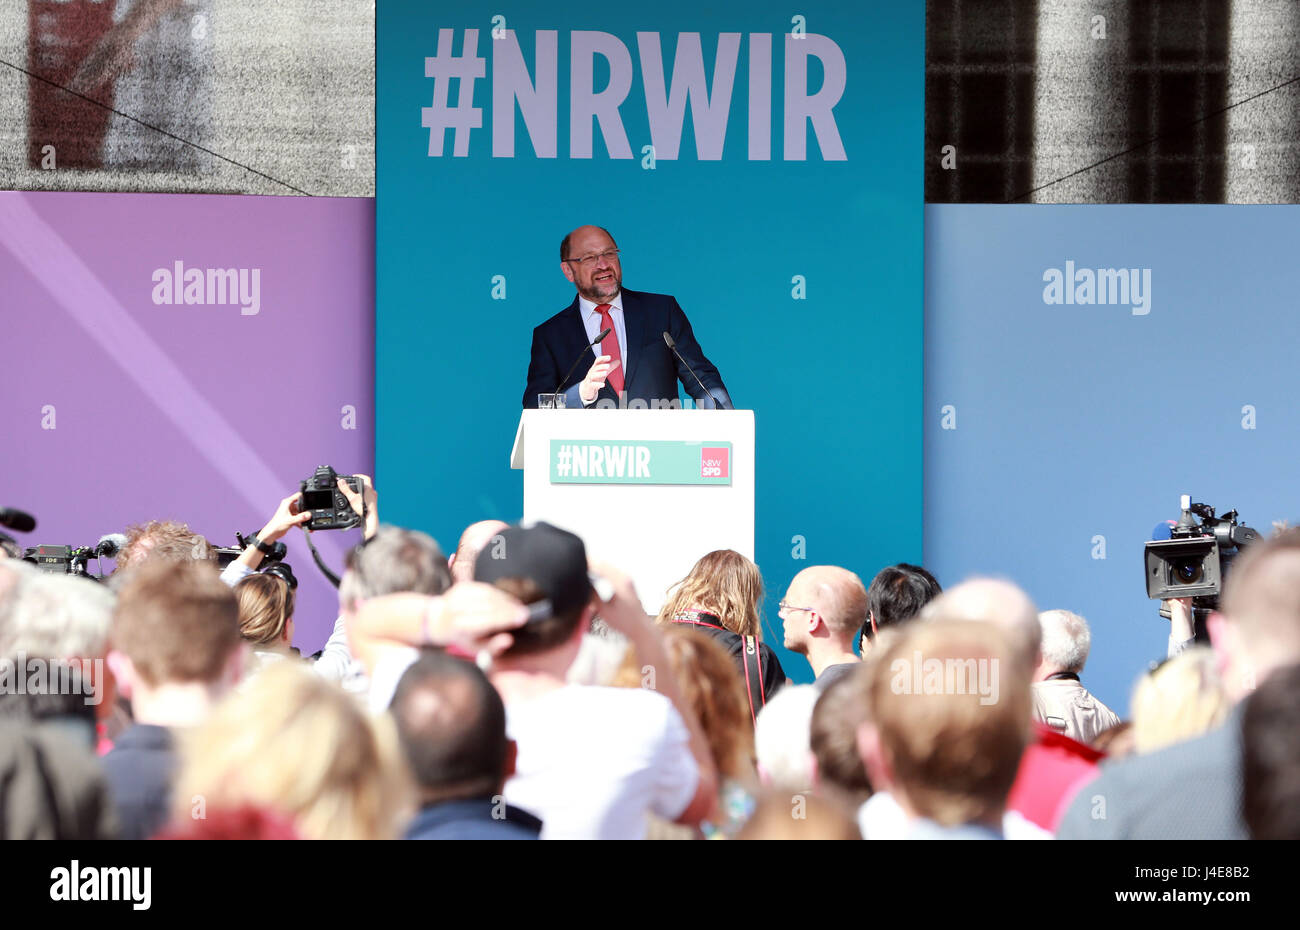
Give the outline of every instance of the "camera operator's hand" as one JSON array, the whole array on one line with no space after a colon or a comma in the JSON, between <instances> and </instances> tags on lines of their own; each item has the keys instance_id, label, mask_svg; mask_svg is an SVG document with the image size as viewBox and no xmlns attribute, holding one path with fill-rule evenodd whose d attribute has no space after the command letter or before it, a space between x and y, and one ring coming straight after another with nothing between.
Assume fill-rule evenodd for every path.
<instances>
[{"instance_id":1,"label":"camera operator's hand","mask_svg":"<svg viewBox=\"0 0 1300 930\"><path fill-rule=\"evenodd\" d=\"M1177 645L1184 644L1195 637L1193 598L1188 597L1169 599L1165 601L1170 613L1170 628L1169 641L1171 650Z\"/></svg>"},{"instance_id":2,"label":"camera operator's hand","mask_svg":"<svg viewBox=\"0 0 1300 930\"><path fill-rule=\"evenodd\" d=\"M336 481L338 488L348 501L352 509L359 515L364 515L364 537L367 541L376 534L379 524L377 505L377 493L374 488L370 476L358 474L357 478L361 479L364 491L360 494L353 491L344 479L340 478Z\"/></svg>"}]
</instances>

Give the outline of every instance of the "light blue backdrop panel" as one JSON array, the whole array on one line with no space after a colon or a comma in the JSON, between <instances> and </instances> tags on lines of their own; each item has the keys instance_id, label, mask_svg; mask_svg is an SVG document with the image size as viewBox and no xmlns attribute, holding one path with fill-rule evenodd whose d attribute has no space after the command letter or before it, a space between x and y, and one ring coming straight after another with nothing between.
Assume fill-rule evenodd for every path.
<instances>
[{"instance_id":1,"label":"light blue backdrop panel","mask_svg":"<svg viewBox=\"0 0 1300 930\"><path fill-rule=\"evenodd\" d=\"M519 518L522 476L507 467L528 365L531 329L570 303L574 291L559 271L558 246L563 233L587 221L609 227L622 250L625 287L676 295L739 406L757 411L757 557L769 587L767 641L781 646L775 604L798 569L816 563L844 563L868 580L881 565L921 556L923 3L879 3L666 3L565 12L552 4L438 4L386 2L377 7L377 480L384 519L429 530L447 547L468 522L486 517ZM628 89L617 112L623 135L583 113L587 82L595 94ZM707 79L712 111L679 96L692 72ZM797 118L804 97L836 93L842 75L843 92L814 119ZM468 29L476 29L482 77L448 58L463 55ZM782 656L792 676L810 678L805 662ZM728 107L718 102L724 74L734 75ZM590 157L581 157L585 125L593 125ZM557 79L532 89L553 60ZM616 66L588 52L593 45L606 49ZM665 81L654 78L655 40ZM432 133L426 122L464 127ZM507 157L506 128L513 123L513 152ZM451 71L472 75L447 84Z\"/></svg>"},{"instance_id":2,"label":"light blue backdrop panel","mask_svg":"<svg viewBox=\"0 0 1300 930\"><path fill-rule=\"evenodd\" d=\"M1294 238L1300 209L1292 206L1024 206L936 205L926 207L925 558L945 587L975 573L1007 576L1024 585L1042 609L1062 607L1085 615L1093 628L1093 648L1083 682L1124 718L1135 678L1164 653L1168 625L1145 595L1141 550L1158 521L1179 516L1179 494L1186 492L1224 512L1236 507L1245 522L1268 535L1272 521L1300 516L1295 475L1300 416L1295 400L1300 321L1294 309L1300 278ZM1136 268L1143 301L1122 303L1049 303L1055 268L1063 276L1072 262L1076 297L1087 297L1085 268L1092 273ZM1117 276L1103 275L1107 286L1093 297L1122 298Z\"/></svg>"}]
</instances>

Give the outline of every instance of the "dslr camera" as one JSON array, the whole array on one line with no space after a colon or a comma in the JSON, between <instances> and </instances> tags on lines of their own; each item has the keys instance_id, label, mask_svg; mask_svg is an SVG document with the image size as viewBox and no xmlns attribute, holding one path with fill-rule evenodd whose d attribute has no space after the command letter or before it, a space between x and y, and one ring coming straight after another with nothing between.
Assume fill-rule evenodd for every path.
<instances>
[{"instance_id":1,"label":"dslr camera","mask_svg":"<svg viewBox=\"0 0 1300 930\"><path fill-rule=\"evenodd\" d=\"M359 494L364 492L362 479L356 476L337 474L331 466L324 465L317 467L313 476L300 482L302 497L299 507L300 511L311 511L312 518L304 527L311 530L347 529L361 525L364 515L353 510L347 499L337 487L337 479L342 478L353 491Z\"/></svg>"},{"instance_id":2,"label":"dslr camera","mask_svg":"<svg viewBox=\"0 0 1300 930\"><path fill-rule=\"evenodd\" d=\"M1148 598L1161 600L1191 597L1198 612L1216 609L1224 578L1232 560L1246 547L1261 539L1256 530L1239 522L1235 509L1217 518L1214 508L1206 504L1191 502L1190 495L1181 495L1181 517L1170 530L1170 538L1153 540L1145 543L1145 567Z\"/></svg>"}]
</instances>

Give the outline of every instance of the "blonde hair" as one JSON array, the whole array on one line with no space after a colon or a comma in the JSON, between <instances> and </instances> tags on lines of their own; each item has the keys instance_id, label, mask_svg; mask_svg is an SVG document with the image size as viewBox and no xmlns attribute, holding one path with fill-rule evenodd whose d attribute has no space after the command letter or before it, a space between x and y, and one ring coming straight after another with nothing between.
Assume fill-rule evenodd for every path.
<instances>
[{"instance_id":1,"label":"blonde hair","mask_svg":"<svg viewBox=\"0 0 1300 930\"><path fill-rule=\"evenodd\" d=\"M1135 750L1140 754L1145 753L1204 734L1222 722L1232 709L1215 664L1215 654L1209 648L1197 646L1187 649L1140 679L1134 690L1131 706Z\"/></svg>"},{"instance_id":2,"label":"blonde hair","mask_svg":"<svg viewBox=\"0 0 1300 930\"><path fill-rule=\"evenodd\" d=\"M287 624L294 614L295 604L295 594L286 581L278 576L265 573L255 573L240 580L233 588L238 600L240 633L243 639L255 645L269 645L281 642Z\"/></svg>"},{"instance_id":3,"label":"blonde hair","mask_svg":"<svg viewBox=\"0 0 1300 930\"><path fill-rule=\"evenodd\" d=\"M251 804L270 809L293 819L298 832L307 839L395 839L414 803L414 790L389 717L368 718L350 695L306 669L288 662L268 667L220 705L205 724L181 738L182 763L176 785L173 813L178 822L192 817L200 798L205 811L220 811Z\"/></svg>"},{"instance_id":4,"label":"blonde hair","mask_svg":"<svg viewBox=\"0 0 1300 930\"><path fill-rule=\"evenodd\" d=\"M754 780L754 732L743 684L736 672L735 663L725 649L707 636L690 628L670 627L661 631L661 637L675 677L686 703L694 713L704 733L713 762L721 775L740 780ZM612 684L617 687L653 686L644 680L635 651L630 649Z\"/></svg>"},{"instance_id":5,"label":"blonde hair","mask_svg":"<svg viewBox=\"0 0 1300 930\"><path fill-rule=\"evenodd\" d=\"M752 636L762 641L760 607L764 594L763 581L757 565L739 553L729 549L710 552L697 561L688 574L669 590L669 595L658 617L660 623L670 623L676 613L697 609L716 615L725 629L743 636Z\"/></svg>"}]
</instances>

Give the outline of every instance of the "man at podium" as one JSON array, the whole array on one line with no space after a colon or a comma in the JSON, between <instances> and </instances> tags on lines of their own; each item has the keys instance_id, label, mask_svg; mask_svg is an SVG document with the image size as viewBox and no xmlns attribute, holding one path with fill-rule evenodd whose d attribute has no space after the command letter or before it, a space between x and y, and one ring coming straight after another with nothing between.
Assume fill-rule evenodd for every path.
<instances>
[{"instance_id":1,"label":"man at podium","mask_svg":"<svg viewBox=\"0 0 1300 930\"><path fill-rule=\"evenodd\" d=\"M563 393L565 408L678 406L678 380L700 408L733 408L717 368L705 356L686 317L674 297L622 289L619 250L607 229L584 225L565 236L561 244L561 271L578 291L572 304L534 329L529 370L523 401L524 408L538 408L538 394Z\"/></svg>"}]
</instances>

